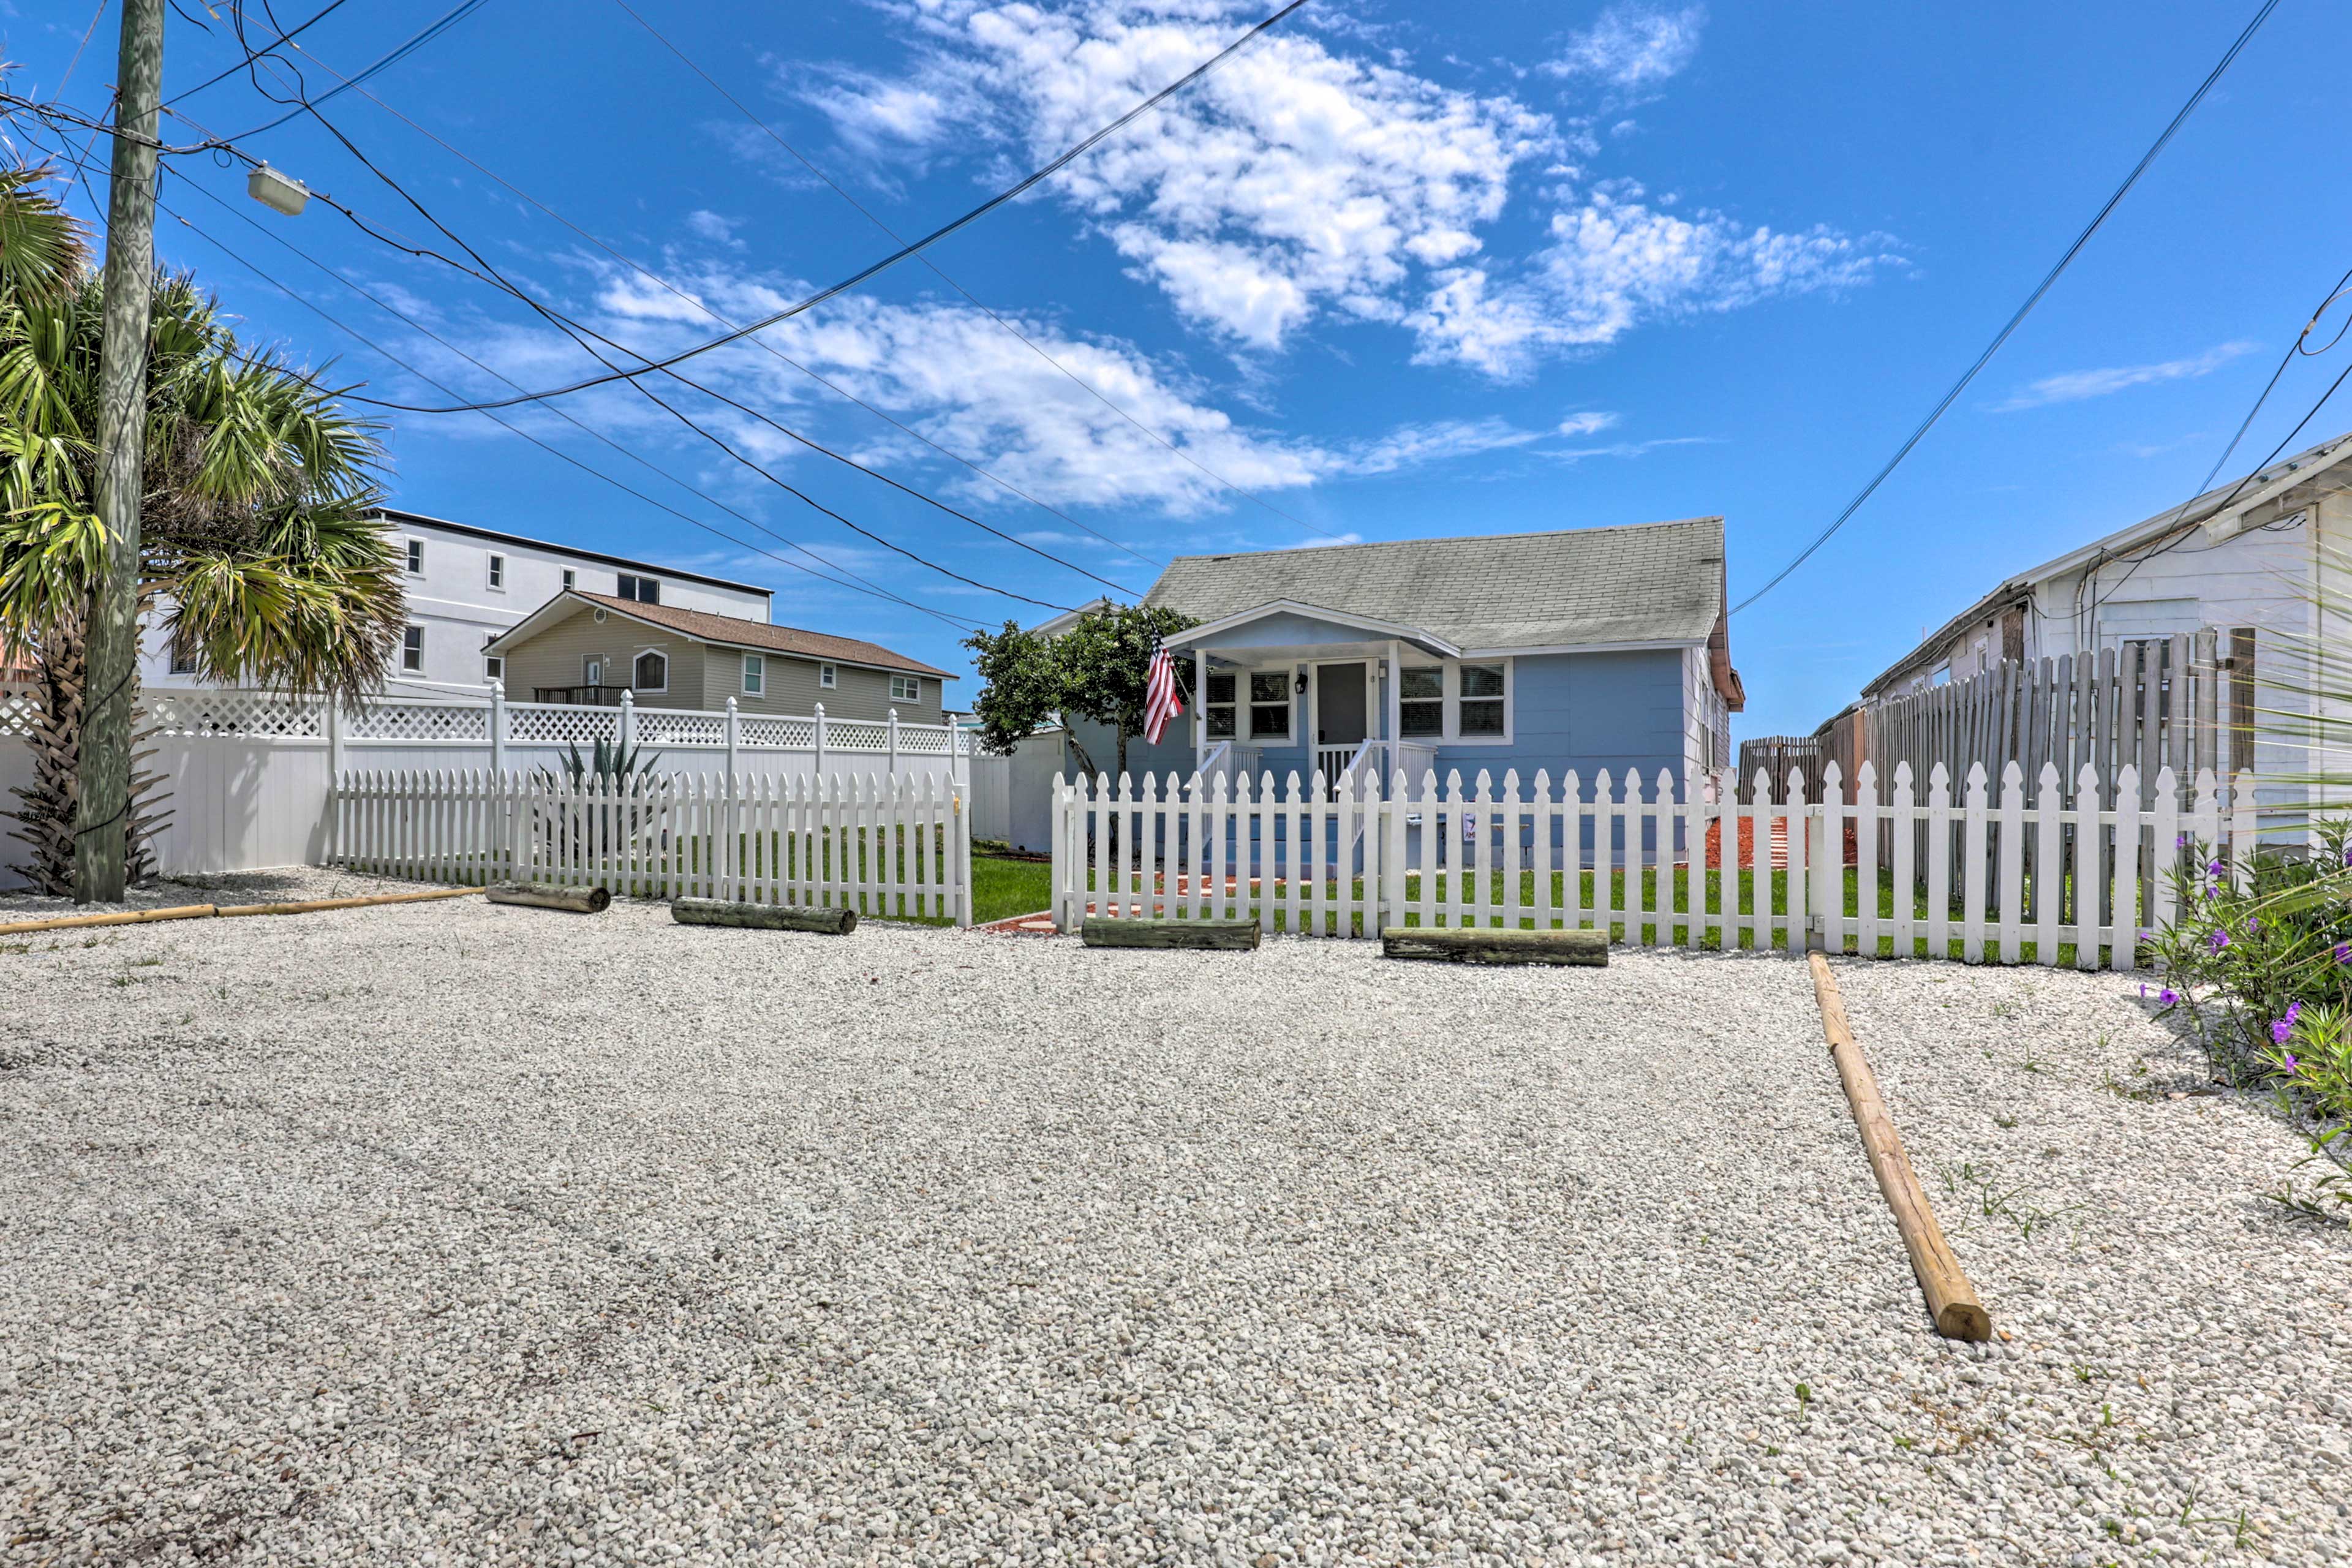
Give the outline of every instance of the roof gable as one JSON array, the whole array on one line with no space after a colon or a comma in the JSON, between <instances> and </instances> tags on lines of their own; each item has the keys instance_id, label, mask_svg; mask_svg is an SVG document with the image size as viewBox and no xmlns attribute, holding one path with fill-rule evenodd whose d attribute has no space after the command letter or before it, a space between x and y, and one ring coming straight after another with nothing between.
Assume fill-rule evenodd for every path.
<instances>
[{"instance_id":1,"label":"roof gable","mask_svg":"<svg viewBox=\"0 0 2352 1568\"><path fill-rule=\"evenodd\" d=\"M1723 520L1713 517L1675 521L1526 534L1475 536L1175 558L1144 601L1213 622L1285 600L1381 623L1420 628L1466 650L1656 642L1705 643L1723 611Z\"/></svg>"}]
</instances>

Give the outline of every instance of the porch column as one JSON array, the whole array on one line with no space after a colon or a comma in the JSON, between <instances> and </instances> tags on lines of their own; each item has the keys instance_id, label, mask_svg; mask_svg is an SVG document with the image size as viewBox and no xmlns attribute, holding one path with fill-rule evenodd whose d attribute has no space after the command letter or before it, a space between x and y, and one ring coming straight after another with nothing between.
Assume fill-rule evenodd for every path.
<instances>
[{"instance_id":1,"label":"porch column","mask_svg":"<svg viewBox=\"0 0 2352 1568\"><path fill-rule=\"evenodd\" d=\"M1206 748L1205 718L1206 679L1208 668L1208 656L1197 646L1192 654L1193 678L1192 687L1192 724L1194 737L1195 773L1200 772Z\"/></svg>"},{"instance_id":2,"label":"porch column","mask_svg":"<svg viewBox=\"0 0 2352 1568\"><path fill-rule=\"evenodd\" d=\"M1402 738L1401 730L1402 644L1392 639L1388 645L1386 686L1383 720L1389 748L1388 772L1392 775L1401 762L1395 745Z\"/></svg>"}]
</instances>

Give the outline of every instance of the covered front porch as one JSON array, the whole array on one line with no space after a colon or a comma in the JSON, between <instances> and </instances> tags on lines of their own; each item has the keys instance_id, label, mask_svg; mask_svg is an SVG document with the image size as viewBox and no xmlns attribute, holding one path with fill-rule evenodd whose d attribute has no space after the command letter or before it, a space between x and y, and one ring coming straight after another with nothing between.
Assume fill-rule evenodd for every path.
<instances>
[{"instance_id":1,"label":"covered front porch","mask_svg":"<svg viewBox=\"0 0 2352 1568\"><path fill-rule=\"evenodd\" d=\"M1319 773L1327 792L1336 792L1342 778L1355 780L1359 794L1368 774L1388 780L1401 768L1416 781L1435 765L1442 719L1440 661L1459 658L1461 650L1428 630L1287 601L1276 601L1195 626L1168 640L1171 655L1192 662L1191 720L1195 771L1202 775L1297 776L1304 784Z\"/></svg>"}]
</instances>

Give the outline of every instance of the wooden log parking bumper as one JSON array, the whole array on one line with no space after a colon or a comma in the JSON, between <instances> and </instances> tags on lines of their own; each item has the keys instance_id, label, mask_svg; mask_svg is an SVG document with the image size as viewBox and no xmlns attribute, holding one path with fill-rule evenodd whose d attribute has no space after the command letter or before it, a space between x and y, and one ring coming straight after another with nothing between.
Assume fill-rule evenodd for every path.
<instances>
[{"instance_id":1,"label":"wooden log parking bumper","mask_svg":"<svg viewBox=\"0 0 2352 1568\"><path fill-rule=\"evenodd\" d=\"M1609 935L1599 930L1528 931L1502 929L1402 927L1384 927L1381 933L1384 958L1423 960L1488 965L1531 964L1603 967L1608 963Z\"/></svg>"},{"instance_id":2,"label":"wooden log parking bumper","mask_svg":"<svg viewBox=\"0 0 2352 1568\"><path fill-rule=\"evenodd\" d=\"M612 901L609 890L602 887L573 887L538 883L505 882L489 885L486 895L489 902L583 913L604 912Z\"/></svg>"},{"instance_id":3,"label":"wooden log parking bumper","mask_svg":"<svg viewBox=\"0 0 2352 1568\"><path fill-rule=\"evenodd\" d=\"M1874 1173L1892 1212L1937 1331L1948 1339L1985 1342L1992 1335L1990 1321L1941 1230L1879 1093L1874 1076L1852 1033L1836 983L1822 954L1814 952L1809 958L1824 1031Z\"/></svg>"},{"instance_id":4,"label":"wooden log parking bumper","mask_svg":"<svg viewBox=\"0 0 2352 1568\"><path fill-rule=\"evenodd\" d=\"M1081 923L1082 942L1085 946L1127 949L1237 951L1255 951L1260 946L1260 928L1255 921L1211 920L1158 921L1088 916Z\"/></svg>"},{"instance_id":5,"label":"wooden log parking bumper","mask_svg":"<svg viewBox=\"0 0 2352 1568\"><path fill-rule=\"evenodd\" d=\"M859 921L856 910L845 906L785 906L694 898L678 898L671 905L676 923L806 932L833 935L851 935Z\"/></svg>"}]
</instances>

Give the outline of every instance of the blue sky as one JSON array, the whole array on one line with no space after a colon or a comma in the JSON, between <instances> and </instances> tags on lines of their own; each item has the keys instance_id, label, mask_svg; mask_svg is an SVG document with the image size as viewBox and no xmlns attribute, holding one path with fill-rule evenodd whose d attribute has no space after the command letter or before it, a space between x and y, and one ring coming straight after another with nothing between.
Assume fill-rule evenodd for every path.
<instances>
[{"instance_id":1,"label":"blue sky","mask_svg":"<svg viewBox=\"0 0 2352 1568\"><path fill-rule=\"evenodd\" d=\"M2057 255L2252 13L2247 5L1412 5L1318 0L1204 85L932 253L947 279L910 263L770 334L681 367L721 392L1087 571L1139 590L1171 552L1727 516L1734 597L1777 571L1877 467ZM1733 626L1750 702L1740 734L1807 729L1998 576L2183 499L2351 253L2337 208L2348 152L2323 61L2352 44L2352 12L2291 0L1986 375L1841 537ZM646 270L619 263L355 91L326 111L369 157L536 298L635 349L672 349L742 319L862 267L892 243L607 0L492 0L369 84L369 91ZM800 7L630 3L875 217L908 235L930 228L1206 57L1263 13L1211 0L995 6L956 0ZM198 269L255 335L394 401L446 400L215 249L207 234L404 361L473 398L505 390L457 351L533 388L597 368L542 320L486 285L372 239L321 205L287 220L244 198L242 171L190 157L165 182L163 256ZM969 668L950 622L818 580L647 505L477 416L399 416L391 434L397 505L749 579L777 588L778 620L868 637L958 670ZM562 453L767 551L794 555L759 524L931 611L986 623L1047 613L929 570L807 508L622 386L562 406L655 471L542 409L517 422ZM807 451L747 416L668 385L662 394L820 502L963 577L1052 604L1077 604L1100 584ZM13 91L98 108L113 70L113 12L65 81L89 11L59 0L5 18ZM311 121L257 135L252 149L389 231L423 237L424 220ZM342 9L304 36L313 95L442 14L444 4ZM188 100L173 136L241 132L279 111L236 77ZM171 20L167 97L237 58L228 40ZM2340 367L2298 360L2249 443L2265 452ZM278 246L293 243L454 345L438 343ZM782 355L887 413L903 430L842 399ZM2305 440L2352 421L2331 407Z\"/></svg>"}]
</instances>

